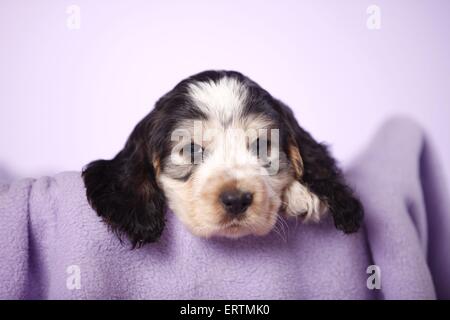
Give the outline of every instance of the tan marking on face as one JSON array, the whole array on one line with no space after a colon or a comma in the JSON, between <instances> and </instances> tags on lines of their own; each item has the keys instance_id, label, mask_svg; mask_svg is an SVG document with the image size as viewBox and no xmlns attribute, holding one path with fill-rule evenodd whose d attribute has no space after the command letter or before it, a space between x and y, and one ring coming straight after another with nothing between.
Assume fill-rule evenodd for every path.
<instances>
[{"instance_id":1,"label":"tan marking on face","mask_svg":"<svg viewBox=\"0 0 450 320\"><path fill-rule=\"evenodd\" d=\"M294 143L290 143L288 149L289 154L289 158L291 161L297 179L301 178L303 174L303 162L298 146Z\"/></svg>"},{"instance_id":2,"label":"tan marking on face","mask_svg":"<svg viewBox=\"0 0 450 320\"><path fill-rule=\"evenodd\" d=\"M161 167L159 159L155 158L154 158L152 163L153 165L153 166L155 173L156 176L159 176L161 172Z\"/></svg>"}]
</instances>

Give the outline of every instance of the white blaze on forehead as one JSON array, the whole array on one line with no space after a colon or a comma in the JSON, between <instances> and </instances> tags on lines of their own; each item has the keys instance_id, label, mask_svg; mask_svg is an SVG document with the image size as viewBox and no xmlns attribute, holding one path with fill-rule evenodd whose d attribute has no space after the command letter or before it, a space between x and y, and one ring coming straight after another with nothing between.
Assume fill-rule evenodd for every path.
<instances>
[{"instance_id":1,"label":"white blaze on forehead","mask_svg":"<svg viewBox=\"0 0 450 320\"><path fill-rule=\"evenodd\" d=\"M193 100L202 111L208 115L221 121L226 122L231 120L241 113L247 98L247 88L235 78L225 77L217 81L197 82L189 84L189 94Z\"/></svg>"}]
</instances>

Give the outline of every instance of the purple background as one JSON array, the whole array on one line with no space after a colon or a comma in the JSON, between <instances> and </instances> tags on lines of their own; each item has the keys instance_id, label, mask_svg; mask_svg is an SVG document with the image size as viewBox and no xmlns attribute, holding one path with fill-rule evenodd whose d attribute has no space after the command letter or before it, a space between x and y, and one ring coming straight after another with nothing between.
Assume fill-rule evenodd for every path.
<instances>
[{"instance_id":1,"label":"purple background","mask_svg":"<svg viewBox=\"0 0 450 320\"><path fill-rule=\"evenodd\" d=\"M450 177L449 123L450 81L450 1L202 1L0 1L0 159L22 175L37 175L65 170L80 170L83 165L94 159L112 157L122 146L134 126L152 107L154 102L183 78L206 69L234 69L245 73L293 108L301 125L311 131L315 137L332 145L334 154L345 165L361 151L379 126L392 115L405 114L417 120L429 133L445 166L446 174ZM72 3L81 7L81 30L68 30L66 7ZM367 7L376 3L381 9L381 30L370 30L366 27Z\"/></svg>"}]
</instances>

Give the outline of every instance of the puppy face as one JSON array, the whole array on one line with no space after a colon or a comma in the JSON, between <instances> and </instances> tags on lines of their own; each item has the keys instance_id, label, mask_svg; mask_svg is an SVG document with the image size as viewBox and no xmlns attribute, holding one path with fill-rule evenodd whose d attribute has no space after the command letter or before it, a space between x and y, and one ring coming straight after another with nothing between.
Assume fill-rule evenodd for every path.
<instances>
[{"instance_id":1,"label":"puppy face","mask_svg":"<svg viewBox=\"0 0 450 320\"><path fill-rule=\"evenodd\" d=\"M187 84L187 93L186 98L202 117L195 119L180 119L170 134L173 147L170 156L163 159L161 172L158 178L170 206L182 221L194 234L205 237L216 235L225 236L233 238L250 234L263 235L269 232L273 227L284 200L297 210L291 214L307 214L310 207L310 216L319 217L326 206L311 206L311 199L319 199L304 187L304 194L298 193L294 204L288 187L295 182L295 171L283 149L284 141L280 141L280 130L283 126L280 117L267 100L258 92L254 92L237 78L226 76L217 80L193 81ZM282 131L283 138L288 134Z\"/></svg>"},{"instance_id":2,"label":"puppy face","mask_svg":"<svg viewBox=\"0 0 450 320\"><path fill-rule=\"evenodd\" d=\"M125 234L137 245L157 240L164 227L164 212L167 204L192 233L199 236L223 236L234 238L251 234L264 235L271 231L280 215L301 217L303 221L318 221L329 208L335 219L336 226L346 232L356 231L362 216L362 207L349 188L345 185L341 174L325 147L317 142L298 125L290 109L248 78L237 72L223 71L207 71L184 80L158 101L153 111L136 126L125 147L113 160L101 160L91 163L83 172L88 199L93 207L118 234Z\"/></svg>"}]
</instances>

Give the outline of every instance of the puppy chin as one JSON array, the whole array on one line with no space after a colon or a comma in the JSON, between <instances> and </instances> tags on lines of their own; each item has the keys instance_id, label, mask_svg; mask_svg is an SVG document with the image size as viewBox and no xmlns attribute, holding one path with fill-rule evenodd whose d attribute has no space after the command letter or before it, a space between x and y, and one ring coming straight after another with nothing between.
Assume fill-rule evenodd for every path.
<instances>
[{"instance_id":1,"label":"puppy chin","mask_svg":"<svg viewBox=\"0 0 450 320\"><path fill-rule=\"evenodd\" d=\"M216 235L219 236L234 239L249 235L253 232L244 226L236 224L233 224L228 226L222 227L216 232Z\"/></svg>"},{"instance_id":2,"label":"puppy chin","mask_svg":"<svg viewBox=\"0 0 450 320\"><path fill-rule=\"evenodd\" d=\"M206 226L196 226L198 227L188 226L191 233L197 236L207 238L215 237L215 236L228 238L235 239L252 234L251 229L243 225L239 224L233 224L220 225Z\"/></svg>"},{"instance_id":3,"label":"puppy chin","mask_svg":"<svg viewBox=\"0 0 450 320\"><path fill-rule=\"evenodd\" d=\"M197 236L207 238L216 237L223 237L233 239L237 239L246 236L252 235L259 236L263 236L268 234L273 229L275 222L271 222L266 224L262 226L258 223L258 227L252 225L248 223L236 222L232 222L225 224L197 226L188 226L191 233Z\"/></svg>"},{"instance_id":4,"label":"puppy chin","mask_svg":"<svg viewBox=\"0 0 450 320\"><path fill-rule=\"evenodd\" d=\"M274 226L263 229L255 230L245 226L237 225L232 225L230 226L221 228L214 233L214 235L227 238L234 239L235 239L250 235L261 236L267 235L272 229L273 227Z\"/></svg>"}]
</instances>

